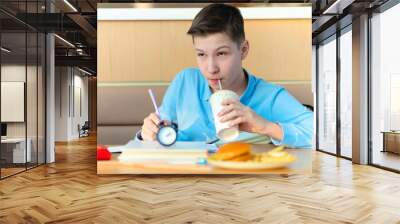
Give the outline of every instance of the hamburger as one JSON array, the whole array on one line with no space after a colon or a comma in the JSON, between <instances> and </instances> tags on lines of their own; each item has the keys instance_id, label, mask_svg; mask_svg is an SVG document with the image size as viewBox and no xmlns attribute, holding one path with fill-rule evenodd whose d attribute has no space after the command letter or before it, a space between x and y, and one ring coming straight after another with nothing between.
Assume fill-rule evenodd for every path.
<instances>
[{"instance_id":1,"label":"hamburger","mask_svg":"<svg viewBox=\"0 0 400 224\"><path fill-rule=\"evenodd\" d=\"M238 142L234 142L232 143L228 143L221 146L216 153L212 155L212 159L222 161L246 161L250 160L254 157L251 153L251 145L247 143Z\"/></svg>"}]
</instances>

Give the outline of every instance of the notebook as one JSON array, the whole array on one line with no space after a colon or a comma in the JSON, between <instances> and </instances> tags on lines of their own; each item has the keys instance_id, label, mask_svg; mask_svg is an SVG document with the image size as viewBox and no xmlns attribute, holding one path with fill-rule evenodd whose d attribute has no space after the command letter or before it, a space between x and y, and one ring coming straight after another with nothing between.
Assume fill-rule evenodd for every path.
<instances>
[{"instance_id":1,"label":"notebook","mask_svg":"<svg viewBox=\"0 0 400 224\"><path fill-rule=\"evenodd\" d=\"M217 147L209 145L204 142L176 142L174 145L167 147L161 145L157 142L149 142L131 141L122 148L117 148L122 151L121 155L117 158L122 162L148 163L172 163L191 164L202 163L207 157L209 151L215 151ZM113 152L116 148L112 148Z\"/></svg>"},{"instance_id":2,"label":"notebook","mask_svg":"<svg viewBox=\"0 0 400 224\"><path fill-rule=\"evenodd\" d=\"M162 149L166 150L170 149L183 150L190 150L188 149L195 150L216 151L218 147L214 144L207 144L206 142L198 141L179 141L174 144L174 145L167 147L163 146L156 141L142 141L132 140L127 143L127 144L120 146L112 146L108 147L108 150L113 153L115 153L122 152L127 150L142 149Z\"/></svg>"}]
</instances>

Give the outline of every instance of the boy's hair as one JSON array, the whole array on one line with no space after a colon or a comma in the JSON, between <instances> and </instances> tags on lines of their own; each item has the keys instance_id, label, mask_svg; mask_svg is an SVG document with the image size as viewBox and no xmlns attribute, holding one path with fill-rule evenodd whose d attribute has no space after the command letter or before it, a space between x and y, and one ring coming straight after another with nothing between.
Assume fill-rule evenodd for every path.
<instances>
[{"instance_id":1,"label":"boy's hair","mask_svg":"<svg viewBox=\"0 0 400 224\"><path fill-rule=\"evenodd\" d=\"M229 5L223 4L210 4L201 10L195 17L190 28L186 33L193 36L191 37L200 36L206 36L210 34L221 33L225 33L229 36L232 41L236 42L238 46L245 40L244 25L243 18L238 8Z\"/></svg>"}]
</instances>

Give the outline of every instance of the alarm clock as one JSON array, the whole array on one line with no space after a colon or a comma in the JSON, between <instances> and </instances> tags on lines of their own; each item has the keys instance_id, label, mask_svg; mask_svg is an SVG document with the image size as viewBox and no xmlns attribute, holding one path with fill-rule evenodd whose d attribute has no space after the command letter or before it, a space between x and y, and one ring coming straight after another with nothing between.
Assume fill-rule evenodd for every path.
<instances>
[{"instance_id":1,"label":"alarm clock","mask_svg":"<svg viewBox=\"0 0 400 224\"><path fill-rule=\"evenodd\" d=\"M165 146L169 146L173 145L176 141L178 136L178 127L176 123L172 122L161 121L158 125L159 129L157 133L157 140L161 145Z\"/></svg>"}]
</instances>

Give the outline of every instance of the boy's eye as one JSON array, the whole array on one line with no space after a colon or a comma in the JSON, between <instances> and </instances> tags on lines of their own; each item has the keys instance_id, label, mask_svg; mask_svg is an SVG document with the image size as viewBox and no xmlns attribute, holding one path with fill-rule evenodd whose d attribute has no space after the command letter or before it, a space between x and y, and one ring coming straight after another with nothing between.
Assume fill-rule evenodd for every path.
<instances>
[{"instance_id":1,"label":"boy's eye","mask_svg":"<svg viewBox=\"0 0 400 224\"><path fill-rule=\"evenodd\" d=\"M204 53L197 53L197 56L200 57L204 56Z\"/></svg>"},{"instance_id":2,"label":"boy's eye","mask_svg":"<svg viewBox=\"0 0 400 224\"><path fill-rule=\"evenodd\" d=\"M220 56L224 56L228 54L225 52L218 52L217 55Z\"/></svg>"}]
</instances>

